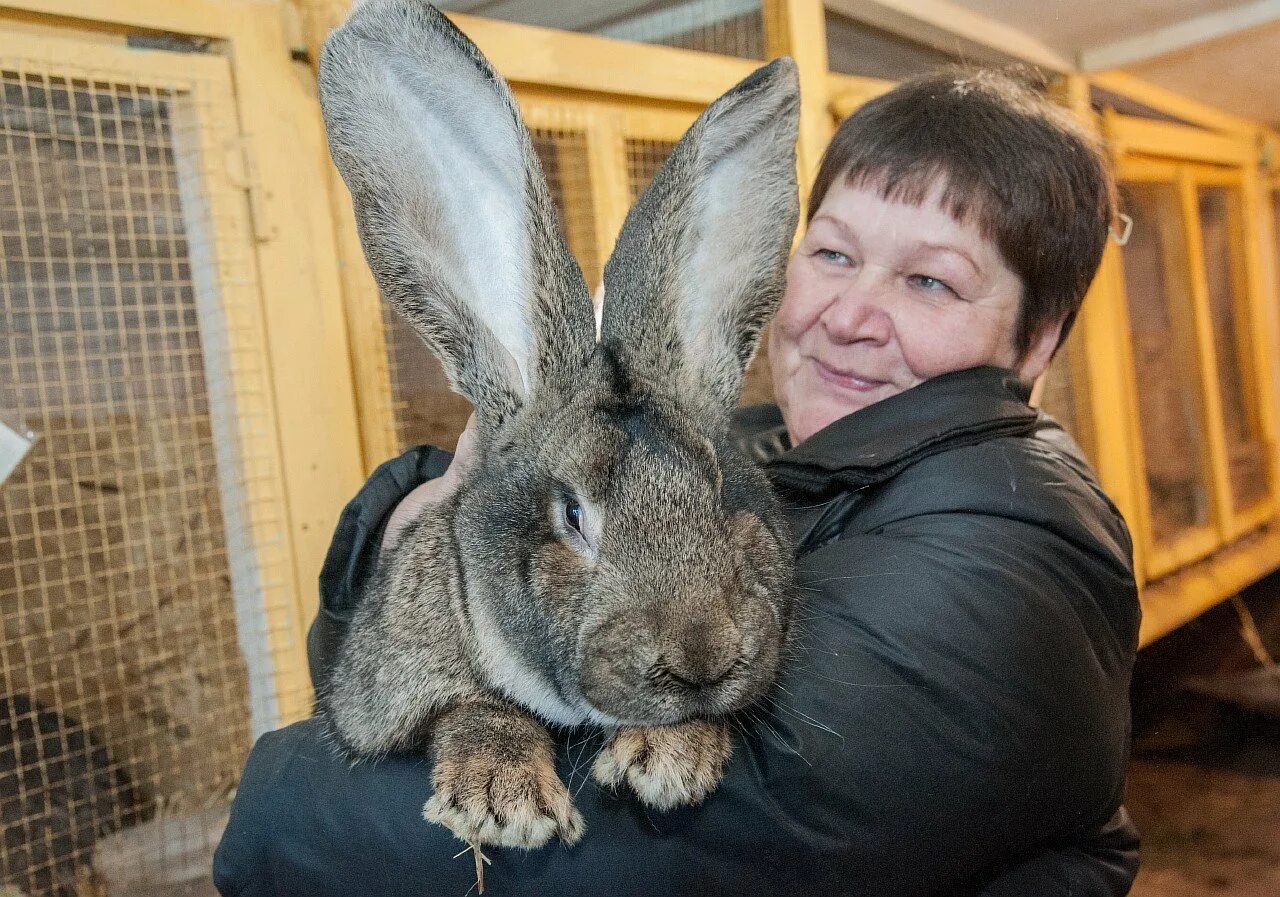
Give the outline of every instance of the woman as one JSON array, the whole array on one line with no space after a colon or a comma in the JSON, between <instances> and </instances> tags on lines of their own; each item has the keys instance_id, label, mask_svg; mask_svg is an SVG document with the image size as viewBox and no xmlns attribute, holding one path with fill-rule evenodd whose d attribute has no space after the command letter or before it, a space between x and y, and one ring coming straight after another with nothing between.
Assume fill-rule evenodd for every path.
<instances>
[{"instance_id":1,"label":"woman","mask_svg":"<svg viewBox=\"0 0 1280 897\"><path fill-rule=\"evenodd\" d=\"M790 263L787 292L769 338L777 406L744 410L739 429L791 510L804 608L797 657L736 748L724 782L702 807L651 816L630 798L597 790L584 773L597 745L580 735L561 745L561 775L574 784L589 834L574 850L494 851L486 882L492 893L617 894L1117 895L1127 893L1136 868L1136 837L1121 808L1128 739L1128 687L1139 617L1127 530L1069 438L1049 419L1027 406L1029 391L1069 329L1100 259L1112 214L1113 188L1099 149L1065 114L1005 76L950 72L911 81L867 105L842 125L824 159L811 198L807 232ZM253 751L214 870L223 893L465 893L474 882L471 860L440 861L453 852L449 833L418 821L425 776L413 758L352 769L333 755L310 720L264 737ZM383 534L453 488L466 453L452 466L439 450L419 449L383 466L344 514L322 578L323 611L312 634L313 677L322 679Z\"/></svg>"}]
</instances>

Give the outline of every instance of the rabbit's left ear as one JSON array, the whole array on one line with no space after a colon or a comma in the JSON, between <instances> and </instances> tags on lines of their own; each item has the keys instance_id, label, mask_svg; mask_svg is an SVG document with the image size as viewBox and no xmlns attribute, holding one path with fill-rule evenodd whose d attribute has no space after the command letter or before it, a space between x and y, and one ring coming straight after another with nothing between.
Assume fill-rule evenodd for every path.
<instances>
[{"instance_id":1,"label":"rabbit's left ear","mask_svg":"<svg viewBox=\"0 0 1280 897\"><path fill-rule=\"evenodd\" d=\"M798 216L795 145L798 127L799 89L794 61L783 57L759 69L708 107L683 137L626 220L605 271L605 300L601 331L602 349L615 359L631 390L670 395L694 412L723 422L738 400L743 375L757 347L761 331L776 310L785 286L786 263Z\"/></svg>"},{"instance_id":2,"label":"rabbit's left ear","mask_svg":"<svg viewBox=\"0 0 1280 897\"><path fill-rule=\"evenodd\" d=\"M554 390L571 385L595 346L594 320L585 282L564 241L541 168L511 91L471 41L425 0L367 0L326 41L320 67L321 99L332 155L352 194L361 239L371 268L385 297L412 325L441 360L455 388L475 404L482 430L499 424L521 409L539 387Z\"/></svg>"}]
</instances>

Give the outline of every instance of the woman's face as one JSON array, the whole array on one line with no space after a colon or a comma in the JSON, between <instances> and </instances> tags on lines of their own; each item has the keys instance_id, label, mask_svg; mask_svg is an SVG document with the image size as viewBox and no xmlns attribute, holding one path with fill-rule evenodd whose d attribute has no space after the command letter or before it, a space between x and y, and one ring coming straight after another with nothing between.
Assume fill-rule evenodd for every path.
<instances>
[{"instance_id":1,"label":"woman's face","mask_svg":"<svg viewBox=\"0 0 1280 897\"><path fill-rule=\"evenodd\" d=\"M876 189L833 183L790 262L786 294L770 332L769 347L775 393L793 442L798 444L837 419L941 374L984 365L997 365L1016 370L1026 381L1036 378L1045 368L1057 342L1058 326L1039 336L1024 358L1013 347L1022 291L1021 279L1007 266L996 246L971 222L959 222L938 204L938 189L920 207L881 198Z\"/></svg>"}]
</instances>

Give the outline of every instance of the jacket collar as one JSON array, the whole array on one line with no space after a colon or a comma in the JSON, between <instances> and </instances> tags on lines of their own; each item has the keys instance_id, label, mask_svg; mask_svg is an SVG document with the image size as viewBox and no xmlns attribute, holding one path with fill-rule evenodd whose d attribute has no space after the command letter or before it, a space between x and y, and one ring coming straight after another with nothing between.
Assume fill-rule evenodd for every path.
<instances>
[{"instance_id":1,"label":"jacket collar","mask_svg":"<svg viewBox=\"0 0 1280 897\"><path fill-rule=\"evenodd\" d=\"M1033 430L1039 413L1027 404L1031 390L1008 369L987 366L941 375L837 420L795 448L777 454L768 461L769 476L781 487L815 495L865 486L888 479L914 462L948 449L973 444L1001 436L1028 434ZM770 427L758 412L744 420L757 457L762 457L761 444L785 445L785 432L775 408Z\"/></svg>"}]
</instances>

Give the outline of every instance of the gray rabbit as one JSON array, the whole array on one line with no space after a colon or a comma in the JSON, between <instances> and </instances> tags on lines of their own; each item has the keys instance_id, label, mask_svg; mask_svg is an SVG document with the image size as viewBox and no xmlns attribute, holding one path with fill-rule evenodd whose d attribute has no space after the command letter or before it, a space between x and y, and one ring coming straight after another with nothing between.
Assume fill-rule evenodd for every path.
<instances>
[{"instance_id":1,"label":"gray rabbit","mask_svg":"<svg viewBox=\"0 0 1280 897\"><path fill-rule=\"evenodd\" d=\"M605 272L605 305L598 335L585 280L564 241L546 183L511 92L474 45L433 7L416 0L369 0L328 38L319 70L331 153L352 194L363 247L381 290L443 361L452 385L476 407L475 459L454 496L413 520L381 560L319 705L337 742L355 759L404 750L432 754L434 792L423 813L467 841L526 847L581 838L583 823L553 765L553 743L542 723L598 725L612 733L593 770L606 785L628 783L644 803L660 809L700 801L716 786L731 749L725 715L757 700L771 687L785 652L794 592L790 536L765 477L730 439L729 418L763 327L777 307L798 212L795 162L798 92L794 63L784 58L763 67L715 102L695 122L627 218Z\"/></svg>"}]
</instances>

